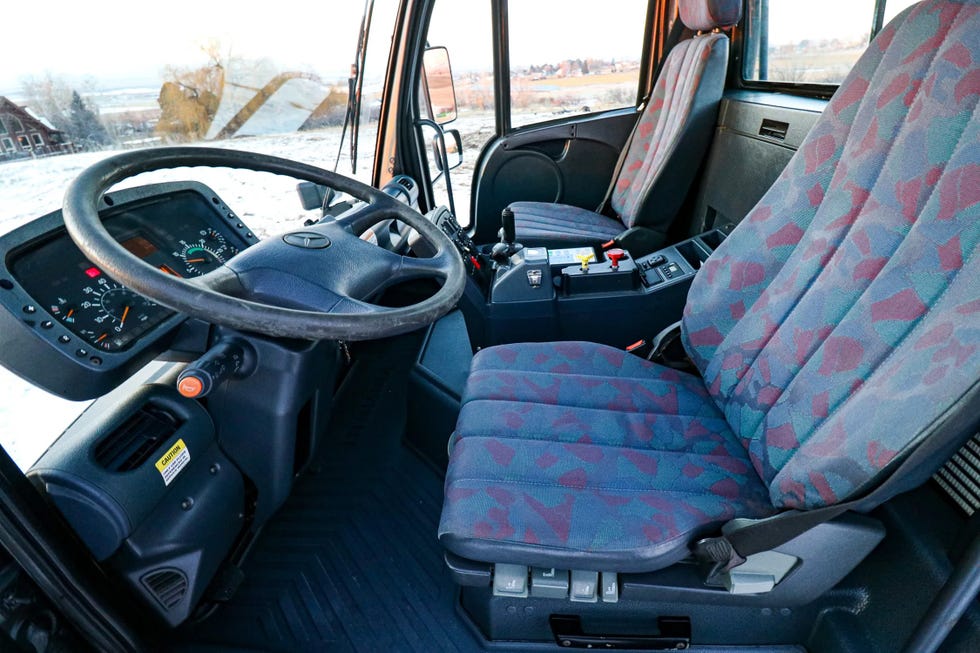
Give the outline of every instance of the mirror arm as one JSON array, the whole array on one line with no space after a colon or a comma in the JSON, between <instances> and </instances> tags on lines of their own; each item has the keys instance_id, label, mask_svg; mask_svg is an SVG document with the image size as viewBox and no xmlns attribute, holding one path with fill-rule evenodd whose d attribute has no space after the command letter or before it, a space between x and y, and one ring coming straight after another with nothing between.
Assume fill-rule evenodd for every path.
<instances>
[{"instance_id":1,"label":"mirror arm","mask_svg":"<svg viewBox=\"0 0 980 653\"><path fill-rule=\"evenodd\" d=\"M434 121L424 118L420 118L416 121L418 126L422 127L427 126L435 130L437 139L439 139L440 145L438 154L440 158L442 170L441 174L445 175L446 185L450 211L455 217L456 213L449 171L450 170L445 139L445 133L441 125Z\"/></svg>"}]
</instances>

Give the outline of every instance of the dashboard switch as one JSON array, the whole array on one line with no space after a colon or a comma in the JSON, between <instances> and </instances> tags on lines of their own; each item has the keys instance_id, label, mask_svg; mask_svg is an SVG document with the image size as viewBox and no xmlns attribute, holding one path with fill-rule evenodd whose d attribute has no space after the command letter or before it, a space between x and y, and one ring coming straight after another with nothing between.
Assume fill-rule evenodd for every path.
<instances>
[{"instance_id":1,"label":"dashboard switch","mask_svg":"<svg viewBox=\"0 0 980 653\"><path fill-rule=\"evenodd\" d=\"M204 384L201 379L196 376L188 376L181 379L178 384L178 392L183 396L189 398L197 398L203 394Z\"/></svg>"},{"instance_id":2,"label":"dashboard switch","mask_svg":"<svg viewBox=\"0 0 980 653\"><path fill-rule=\"evenodd\" d=\"M177 390L182 396L195 399L205 397L216 387L226 380L239 374L245 365L245 345L233 340L219 342L206 353L183 370L177 380Z\"/></svg>"}]
</instances>

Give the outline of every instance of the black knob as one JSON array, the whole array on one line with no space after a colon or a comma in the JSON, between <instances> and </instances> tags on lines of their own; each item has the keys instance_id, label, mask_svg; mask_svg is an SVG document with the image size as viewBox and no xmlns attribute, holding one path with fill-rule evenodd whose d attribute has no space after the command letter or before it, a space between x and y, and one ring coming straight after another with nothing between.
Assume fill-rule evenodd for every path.
<instances>
[{"instance_id":1,"label":"black knob","mask_svg":"<svg viewBox=\"0 0 980 653\"><path fill-rule=\"evenodd\" d=\"M501 242L510 244L515 242L516 238L515 216L513 211L508 207L501 212L501 223L502 225L500 234Z\"/></svg>"}]
</instances>

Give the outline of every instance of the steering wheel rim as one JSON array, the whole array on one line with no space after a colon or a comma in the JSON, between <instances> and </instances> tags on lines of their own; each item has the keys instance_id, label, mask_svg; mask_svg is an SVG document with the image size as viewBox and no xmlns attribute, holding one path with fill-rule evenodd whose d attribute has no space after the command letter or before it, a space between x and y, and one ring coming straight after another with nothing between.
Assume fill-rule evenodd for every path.
<instances>
[{"instance_id":1,"label":"steering wheel rim","mask_svg":"<svg viewBox=\"0 0 980 653\"><path fill-rule=\"evenodd\" d=\"M68 234L83 253L115 280L158 303L189 316L242 330L271 336L305 339L366 340L409 332L433 322L453 308L463 293L466 276L462 259L449 237L418 212L372 187L345 176L310 165L273 156L237 150L196 147L166 147L118 154L86 168L70 185L64 198L63 215ZM273 304L254 297L273 296L250 290L244 280L246 274L227 265L194 280L171 276L142 261L119 244L104 227L97 211L103 194L118 182L141 173L180 167L224 167L285 175L338 189L366 203L332 223L305 228L301 231L325 230L355 249L360 246L348 242L344 232L354 239L370 226L387 217L397 218L412 227L436 250L430 259L386 260L386 264L406 279L425 277L442 278L442 287L432 296L408 307L388 308L372 305L340 292L333 294L347 301L314 311L306 301L293 307ZM279 238L260 241L231 260L236 262L242 255ZM396 256L380 248L364 243L380 256ZM340 305L351 310L337 313L333 309Z\"/></svg>"}]
</instances>

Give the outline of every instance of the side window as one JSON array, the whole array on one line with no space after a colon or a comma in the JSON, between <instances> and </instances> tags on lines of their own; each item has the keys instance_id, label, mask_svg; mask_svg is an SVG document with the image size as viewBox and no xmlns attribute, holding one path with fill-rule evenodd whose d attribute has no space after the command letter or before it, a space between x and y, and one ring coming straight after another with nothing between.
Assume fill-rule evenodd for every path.
<instances>
[{"instance_id":1,"label":"side window","mask_svg":"<svg viewBox=\"0 0 980 653\"><path fill-rule=\"evenodd\" d=\"M599 11L595 3L563 0L540 0L533 2L510 2L509 7L509 42L511 97L511 125L517 127L573 115L631 106L636 104L647 10L647 0L604 0Z\"/></svg>"},{"instance_id":2,"label":"side window","mask_svg":"<svg viewBox=\"0 0 980 653\"><path fill-rule=\"evenodd\" d=\"M750 82L762 82L839 85L869 43L878 5L884 4L884 21L887 21L918 0L826 0L804 2L800 0L750 0L746 3L745 28L745 53L743 67L743 79Z\"/></svg>"},{"instance_id":3,"label":"side window","mask_svg":"<svg viewBox=\"0 0 980 653\"><path fill-rule=\"evenodd\" d=\"M462 164L450 173L457 219L462 226L469 226L470 190L475 163L482 149L495 133L492 33L491 28L491 3L487 0L439 0L435 5L430 21L427 39L429 46L445 46L449 53L457 106L457 119L445 125L445 129L456 129L460 132L462 145ZM433 189L438 204L448 204L444 174L435 183ZM424 128L423 132L429 140L428 155L430 172L437 174L431 144L432 130Z\"/></svg>"}]
</instances>

